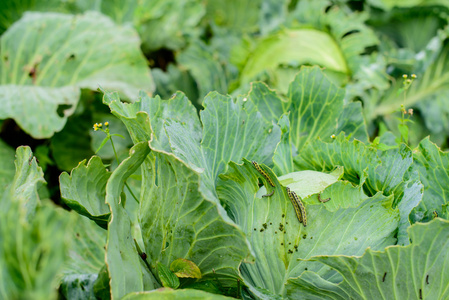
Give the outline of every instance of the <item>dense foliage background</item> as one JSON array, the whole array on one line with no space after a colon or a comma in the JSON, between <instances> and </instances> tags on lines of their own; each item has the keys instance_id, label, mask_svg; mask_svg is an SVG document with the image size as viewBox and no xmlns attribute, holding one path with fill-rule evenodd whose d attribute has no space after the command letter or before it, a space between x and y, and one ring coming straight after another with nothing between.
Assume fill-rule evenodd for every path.
<instances>
[{"instance_id":1,"label":"dense foliage background","mask_svg":"<svg viewBox=\"0 0 449 300\"><path fill-rule=\"evenodd\" d=\"M0 192L2 207L0 214L0 295L6 299L48 299L52 297L75 299L202 297L219 298L218 294L242 298L370 299L396 296L434 299L447 297L448 272L442 268L447 259L449 168L447 153L440 150L449 147L449 28L448 1L367 0L363 1L291 0L133 0L129 1L37 0L5 0L0 2ZM304 199L310 221L308 229L297 223L284 186L288 186ZM275 182L272 188L250 163L257 160ZM91 127L98 122L114 136L114 147L103 143L106 134ZM258 182L276 192L272 197L261 197ZM322 204L318 200L319 192L333 200ZM180 289L153 291L162 286Z\"/></svg>"}]
</instances>

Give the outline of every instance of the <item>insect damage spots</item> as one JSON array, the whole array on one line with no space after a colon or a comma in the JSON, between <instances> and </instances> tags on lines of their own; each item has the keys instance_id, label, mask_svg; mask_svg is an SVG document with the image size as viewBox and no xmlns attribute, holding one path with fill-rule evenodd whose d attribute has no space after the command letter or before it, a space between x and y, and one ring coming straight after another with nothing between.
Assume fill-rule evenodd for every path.
<instances>
[{"instance_id":1,"label":"insect damage spots","mask_svg":"<svg viewBox=\"0 0 449 300\"><path fill-rule=\"evenodd\" d=\"M34 64L34 66L29 69L28 76L32 79L32 83L35 84L37 76L38 68L38 64L36 64L38 63Z\"/></svg>"}]
</instances>

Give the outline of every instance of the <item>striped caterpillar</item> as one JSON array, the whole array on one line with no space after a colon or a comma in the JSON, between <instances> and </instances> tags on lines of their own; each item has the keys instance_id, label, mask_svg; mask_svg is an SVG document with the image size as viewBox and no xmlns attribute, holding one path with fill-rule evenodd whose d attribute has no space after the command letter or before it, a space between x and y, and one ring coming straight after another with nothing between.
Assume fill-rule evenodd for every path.
<instances>
[{"instance_id":1,"label":"striped caterpillar","mask_svg":"<svg viewBox=\"0 0 449 300\"><path fill-rule=\"evenodd\" d=\"M304 223L303 224L305 228L307 225L307 220L306 211L304 206L301 200L294 191L291 191L290 188L286 187L287 192L290 199L294 207L296 215L300 223Z\"/></svg>"},{"instance_id":2,"label":"striped caterpillar","mask_svg":"<svg viewBox=\"0 0 449 300\"><path fill-rule=\"evenodd\" d=\"M323 203L328 202L330 199L331 201L331 198L323 199L322 200L321 195L319 192L318 196L318 200Z\"/></svg>"},{"instance_id":3,"label":"striped caterpillar","mask_svg":"<svg viewBox=\"0 0 449 300\"><path fill-rule=\"evenodd\" d=\"M295 213L299 222L302 223L302 216L301 211L298 204L295 200L292 194L292 192L289 187L286 187L286 190L289 198L294 208L295 212Z\"/></svg>"},{"instance_id":4,"label":"striped caterpillar","mask_svg":"<svg viewBox=\"0 0 449 300\"><path fill-rule=\"evenodd\" d=\"M274 183L267 172L263 170L257 162L253 161L252 162L252 163L258 172L262 174L263 176L268 182L273 188L275 185Z\"/></svg>"},{"instance_id":5,"label":"striped caterpillar","mask_svg":"<svg viewBox=\"0 0 449 300\"><path fill-rule=\"evenodd\" d=\"M267 180L269 184L273 187L275 186L274 183L268 173L262 169L258 163L254 161L252 161L252 163L258 172L262 174L263 177ZM274 189L272 192L265 195L262 195L262 197L269 197L273 195L274 193Z\"/></svg>"}]
</instances>

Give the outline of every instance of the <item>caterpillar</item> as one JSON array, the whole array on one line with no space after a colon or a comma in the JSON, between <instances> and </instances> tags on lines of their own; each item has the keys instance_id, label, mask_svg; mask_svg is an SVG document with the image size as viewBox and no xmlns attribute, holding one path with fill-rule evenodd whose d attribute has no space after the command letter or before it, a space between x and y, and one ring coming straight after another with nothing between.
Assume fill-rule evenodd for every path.
<instances>
[{"instance_id":1,"label":"caterpillar","mask_svg":"<svg viewBox=\"0 0 449 300\"><path fill-rule=\"evenodd\" d=\"M267 172L263 170L257 162L253 161L252 162L252 163L258 172L262 174L271 186L274 187L275 185L274 183Z\"/></svg>"},{"instance_id":2,"label":"caterpillar","mask_svg":"<svg viewBox=\"0 0 449 300\"><path fill-rule=\"evenodd\" d=\"M291 191L292 194L296 202L297 202L300 209L302 218L302 222L305 228L307 225L307 220L306 211L304 205L301 200L297 195L295 192Z\"/></svg>"},{"instance_id":3,"label":"caterpillar","mask_svg":"<svg viewBox=\"0 0 449 300\"><path fill-rule=\"evenodd\" d=\"M307 219L303 217L305 217L305 212L304 207L295 192L291 191L289 187L286 187L286 190L290 200L291 200L293 206L297 217L299 222L304 224L305 227L307 224ZM302 205L302 210L301 208Z\"/></svg>"},{"instance_id":4,"label":"caterpillar","mask_svg":"<svg viewBox=\"0 0 449 300\"><path fill-rule=\"evenodd\" d=\"M304 227L308 226L307 225L307 220L306 211L304 206L301 200L294 191L291 191L290 188L287 187L287 192L292 203L297 203L295 204L297 205L293 204L294 205L296 214L297 214L298 220L303 223ZM296 209L296 206L299 208L299 213L300 217L298 217L298 213ZM301 216L301 220L300 218Z\"/></svg>"},{"instance_id":5,"label":"caterpillar","mask_svg":"<svg viewBox=\"0 0 449 300\"><path fill-rule=\"evenodd\" d=\"M268 194L262 195L262 197L269 197L273 195L274 193L274 189L272 192Z\"/></svg>"},{"instance_id":6,"label":"caterpillar","mask_svg":"<svg viewBox=\"0 0 449 300\"><path fill-rule=\"evenodd\" d=\"M323 203L328 202L330 200L332 199L330 197L326 199L322 199L321 196L320 192L318 195L318 200Z\"/></svg>"}]
</instances>

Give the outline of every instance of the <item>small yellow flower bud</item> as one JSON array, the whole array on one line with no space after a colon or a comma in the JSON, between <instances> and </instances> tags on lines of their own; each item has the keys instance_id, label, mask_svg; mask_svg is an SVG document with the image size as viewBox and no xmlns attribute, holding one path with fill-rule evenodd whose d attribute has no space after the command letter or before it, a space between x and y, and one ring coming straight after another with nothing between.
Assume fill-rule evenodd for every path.
<instances>
[{"instance_id":1,"label":"small yellow flower bud","mask_svg":"<svg viewBox=\"0 0 449 300\"><path fill-rule=\"evenodd\" d=\"M409 78L408 77L408 75L406 74L404 74L401 76L405 79Z\"/></svg>"},{"instance_id":2,"label":"small yellow flower bud","mask_svg":"<svg viewBox=\"0 0 449 300\"><path fill-rule=\"evenodd\" d=\"M415 79L417 78L416 74L412 74L411 76L414 80Z\"/></svg>"},{"instance_id":3,"label":"small yellow flower bud","mask_svg":"<svg viewBox=\"0 0 449 300\"><path fill-rule=\"evenodd\" d=\"M407 83L411 83L413 81L411 79L407 79L406 81Z\"/></svg>"},{"instance_id":4,"label":"small yellow flower bud","mask_svg":"<svg viewBox=\"0 0 449 300\"><path fill-rule=\"evenodd\" d=\"M332 134L331 137L333 139L335 139L336 138L335 134Z\"/></svg>"},{"instance_id":5,"label":"small yellow flower bud","mask_svg":"<svg viewBox=\"0 0 449 300\"><path fill-rule=\"evenodd\" d=\"M401 104L400 109L403 114L406 114L407 112L403 104Z\"/></svg>"},{"instance_id":6,"label":"small yellow flower bud","mask_svg":"<svg viewBox=\"0 0 449 300\"><path fill-rule=\"evenodd\" d=\"M102 123L99 123L98 126L99 127L101 128L103 125Z\"/></svg>"},{"instance_id":7,"label":"small yellow flower bud","mask_svg":"<svg viewBox=\"0 0 449 300\"><path fill-rule=\"evenodd\" d=\"M109 122L105 122L105 124L104 122L105 126L109 126Z\"/></svg>"}]
</instances>

